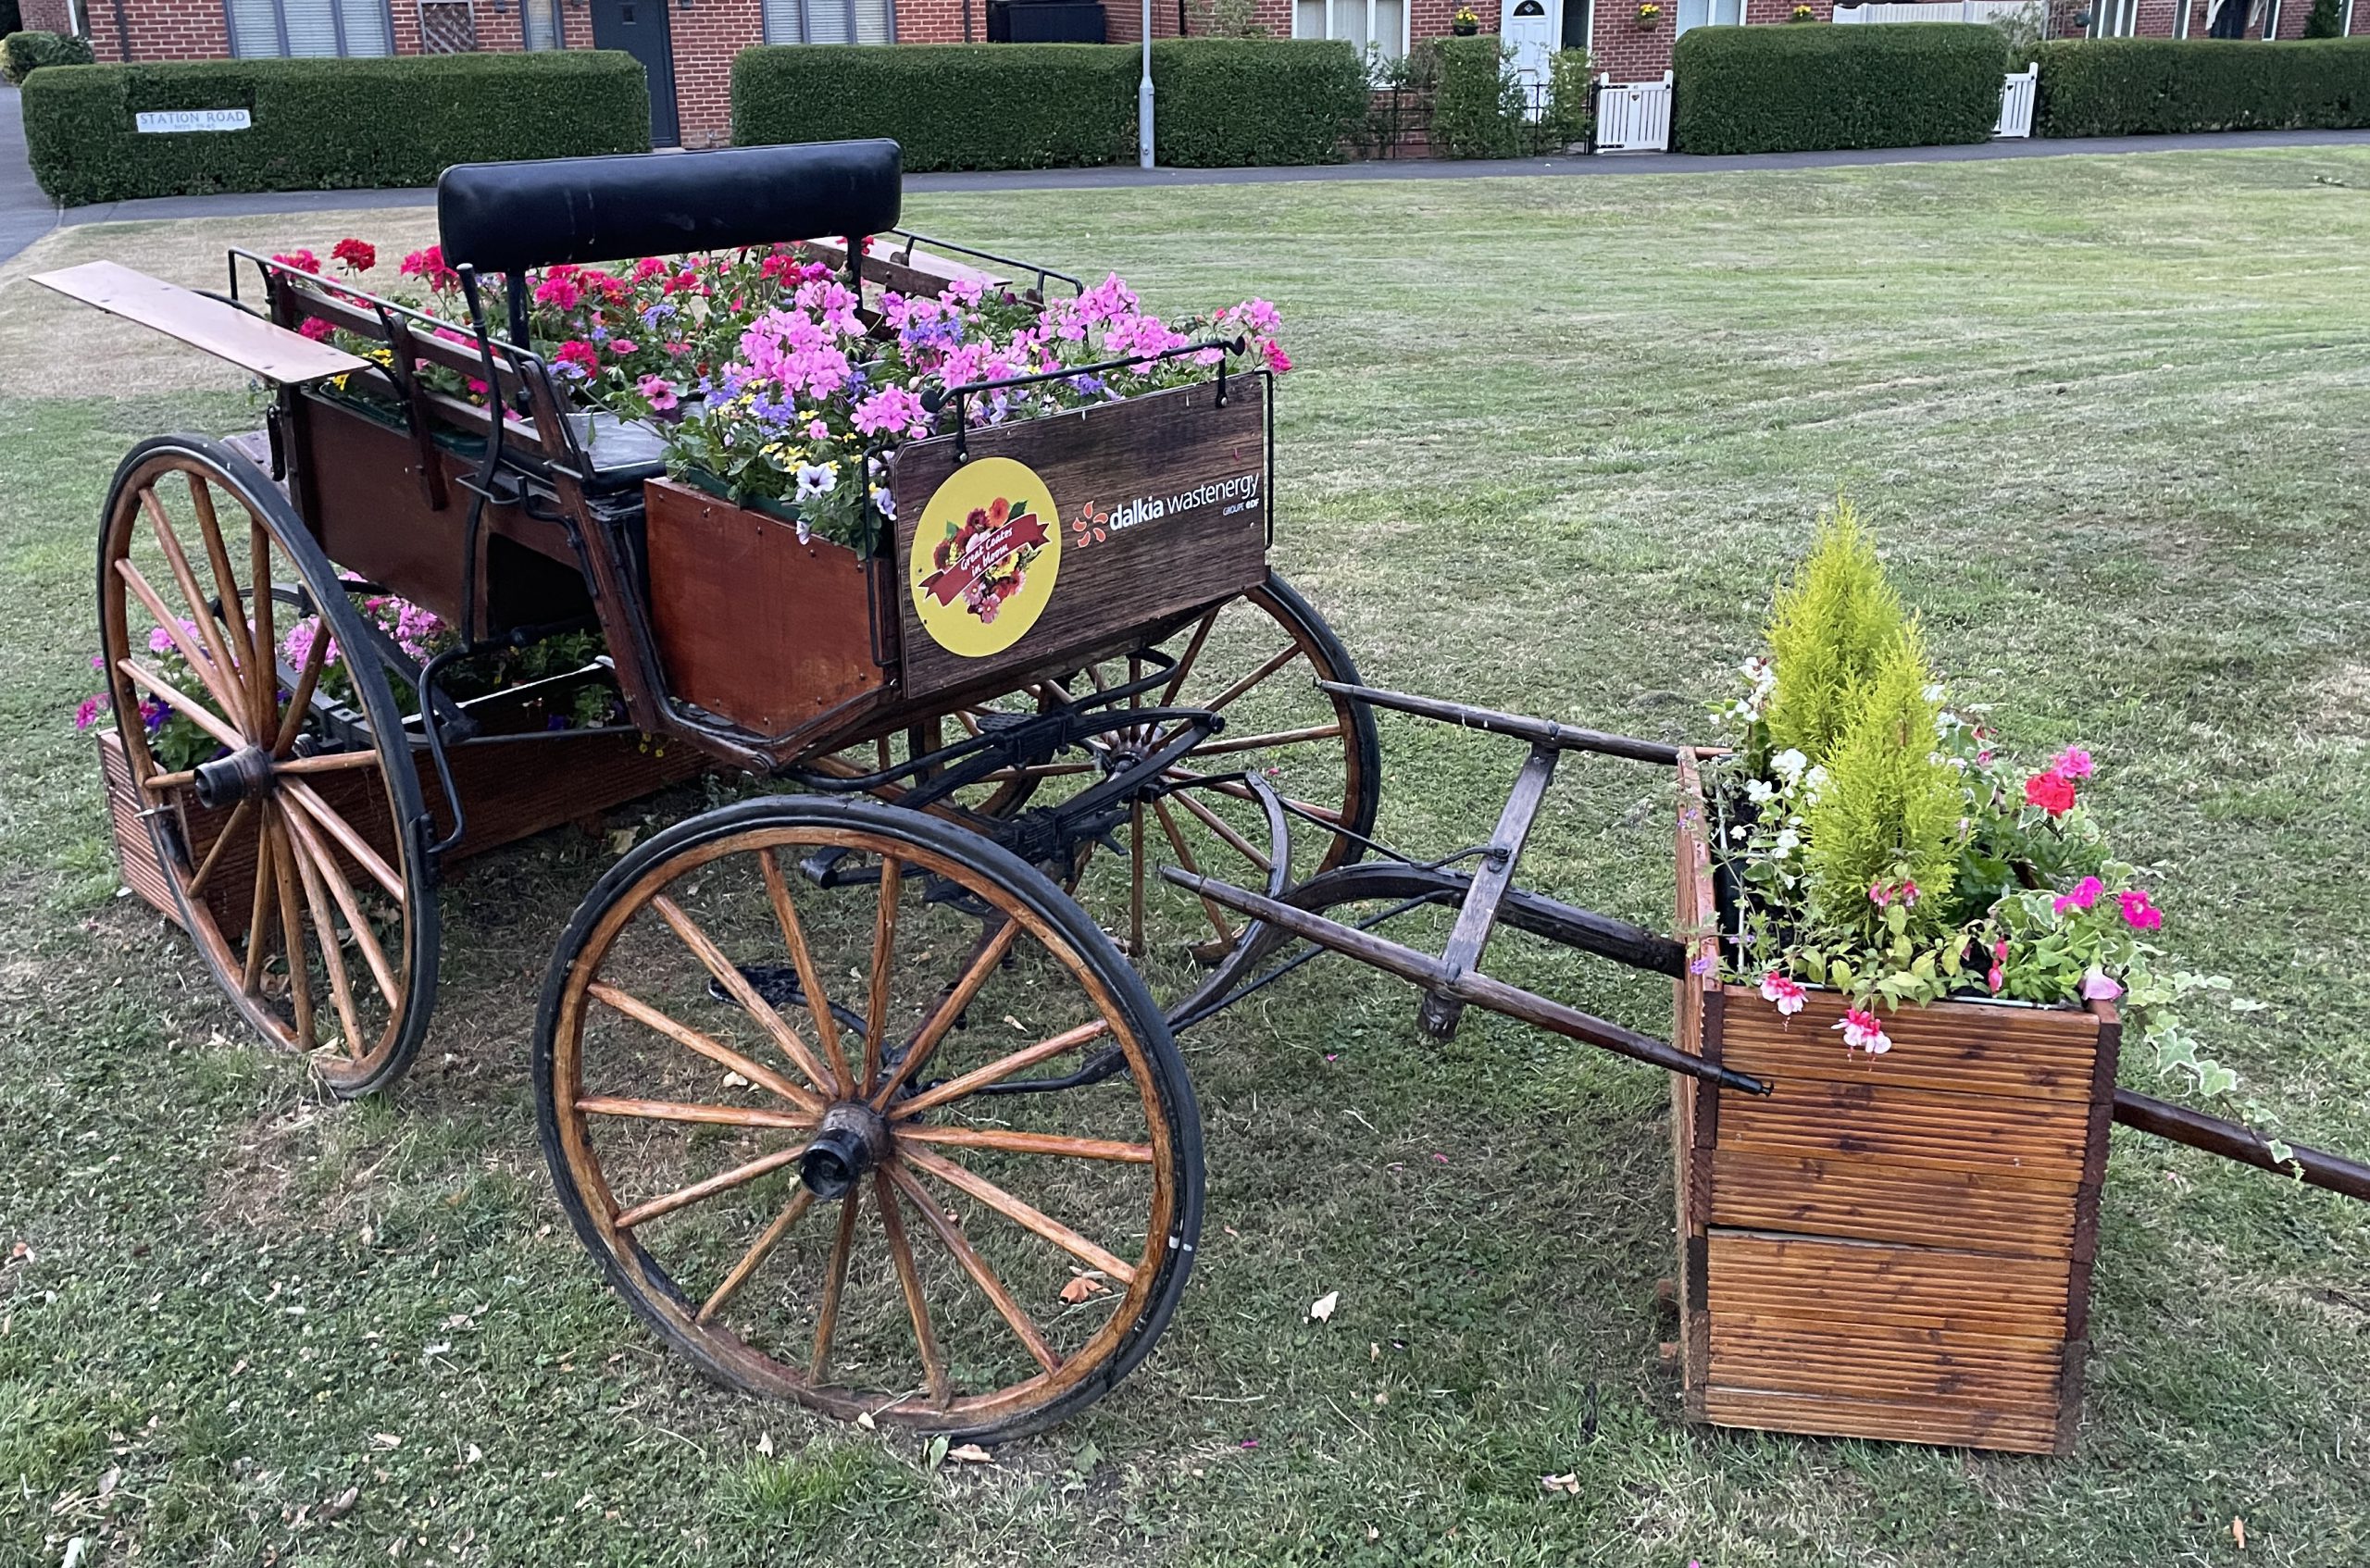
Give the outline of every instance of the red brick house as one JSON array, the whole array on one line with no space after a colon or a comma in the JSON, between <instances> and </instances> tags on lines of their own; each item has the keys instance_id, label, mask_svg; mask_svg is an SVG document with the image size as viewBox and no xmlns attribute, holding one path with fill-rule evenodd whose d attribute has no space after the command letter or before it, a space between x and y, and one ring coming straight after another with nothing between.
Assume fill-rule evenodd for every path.
<instances>
[{"instance_id":1,"label":"red brick house","mask_svg":"<svg viewBox=\"0 0 2370 1568\"><path fill-rule=\"evenodd\" d=\"M753 43L955 43L986 39L985 0L20 0L26 28L87 34L100 61L605 47L634 52L650 69L656 140L693 146L718 144L729 136L730 60ZM1640 22L1638 0L1472 0L1484 26L1535 52L1577 46L1616 81L1653 81L1668 68L1674 38L1695 25L1790 23L1796 0L1664 0L1653 24ZM2046 0L2051 36L2299 37L2313 0ZM1272 35L1344 39L1386 59L1403 55L1415 39L1447 34L1455 0L1256 0L1253 21ZM1153 0L1153 33L1162 38L1207 29L1209 0ZM1109 41L1129 44L1141 39L1141 0L1103 0ZM1958 6L1891 6L1892 19L1937 19ZM2370 32L2370 0L2346 0L2347 30ZM1833 18L1835 0L1807 0L1821 23ZM1986 15L2002 0L1973 0L1969 15Z\"/></svg>"}]
</instances>

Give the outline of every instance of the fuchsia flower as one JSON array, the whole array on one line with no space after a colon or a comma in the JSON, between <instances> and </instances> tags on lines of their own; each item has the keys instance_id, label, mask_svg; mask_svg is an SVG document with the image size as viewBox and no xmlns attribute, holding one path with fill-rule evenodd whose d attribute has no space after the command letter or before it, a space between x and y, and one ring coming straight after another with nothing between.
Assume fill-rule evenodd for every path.
<instances>
[{"instance_id":1,"label":"fuchsia flower","mask_svg":"<svg viewBox=\"0 0 2370 1568\"><path fill-rule=\"evenodd\" d=\"M2120 892L2116 896L2120 904L2122 915L2127 925L2136 930L2152 931L2161 928L2163 922L2162 913L2152 905L2148 891L2136 890Z\"/></svg>"},{"instance_id":2,"label":"fuchsia flower","mask_svg":"<svg viewBox=\"0 0 2370 1568\"><path fill-rule=\"evenodd\" d=\"M1914 907L1921 895L1914 879L1905 878L1897 885L1888 884L1880 880L1871 884L1867 895L1871 902L1879 908L1887 907L1896 897L1906 907Z\"/></svg>"},{"instance_id":3,"label":"fuchsia flower","mask_svg":"<svg viewBox=\"0 0 2370 1568\"><path fill-rule=\"evenodd\" d=\"M2058 755L2051 764L2051 770L2071 779L2088 778L2094 771L2093 760L2088 751L2078 746L2068 748Z\"/></svg>"},{"instance_id":4,"label":"fuchsia flower","mask_svg":"<svg viewBox=\"0 0 2370 1568\"><path fill-rule=\"evenodd\" d=\"M100 721L100 716L111 704L108 696L101 694L86 698L77 708L74 720L77 730L86 730Z\"/></svg>"},{"instance_id":5,"label":"fuchsia flower","mask_svg":"<svg viewBox=\"0 0 2370 1568\"><path fill-rule=\"evenodd\" d=\"M2053 817L2064 815L2076 804L2077 794L2072 778L2052 768L2027 778L2024 789L2026 804L2040 806Z\"/></svg>"},{"instance_id":6,"label":"fuchsia flower","mask_svg":"<svg viewBox=\"0 0 2370 1568\"><path fill-rule=\"evenodd\" d=\"M2104 891L2103 884L2096 876L2085 877L2071 891L2052 899L2053 912L2063 915L2071 909L2087 911L2092 907Z\"/></svg>"},{"instance_id":7,"label":"fuchsia flower","mask_svg":"<svg viewBox=\"0 0 2370 1568\"><path fill-rule=\"evenodd\" d=\"M1893 1047L1874 1013L1863 1009L1848 1009L1842 1020L1832 1027L1844 1034L1847 1050L1861 1050L1872 1056L1885 1053Z\"/></svg>"},{"instance_id":8,"label":"fuchsia flower","mask_svg":"<svg viewBox=\"0 0 2370 1568\"><path fill-rule=\"evenodd\" d=\"M2004 965L2009 945L2005 939L1995 940L1991 948L1992 963L1987 974L1987 981L1990 990L1995 994L2002 989L2004 982Z\"/></svg>"},{"instance_id":9,"label":"fuchsia flower","mask_svg":"<svg viewBox=\"0 0 2370 1568\"><path fill-rule=\"evenodd\" d=\"M1765 976L1760 987L1760 993L1764 999L1773 1002L1781 1015L1789 1016L1801 1011L1805 1003L1805 989L1802 984L1774 970Z\"/></svg>"}]
</instances>

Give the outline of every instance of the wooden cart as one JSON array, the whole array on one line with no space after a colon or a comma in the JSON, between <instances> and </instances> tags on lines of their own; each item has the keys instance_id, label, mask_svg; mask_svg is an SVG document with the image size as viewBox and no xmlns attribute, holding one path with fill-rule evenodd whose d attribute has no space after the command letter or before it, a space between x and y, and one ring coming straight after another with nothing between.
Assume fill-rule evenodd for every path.
<instances>
[{"instance_id":1,"label":"wooden cart","mask_svg":"<svg viewBox=\"0 0 2370 1568\"><path fill-rule=\"evenodd\" d=\"M1269 377L1225 368L1155 393L1011 424L975 422L967 411L1035 377L935 389L943 432L889 450L877 549L861 554L661 468L654 432L576 404L526 331L524 300L539 268L806 240L840 261L864 311L955 281L1040 294L1072 280L900 231L896 145L851 143L453 168L439 191L443 257L458 268L470 318L455 323L240 252L227 296L198 295L99 263L40 280L210 350L273 387L259 439L151 439L123 460L104 515L97 583L104 663L118 720L110 775L131 875L183 925L231 1002L264 1037L308 1054L335 1092L364 1094L398 1079L429 1027L439 965L438 870L453 857L582 815L706 767L728 796L634 848L600 878L558 938L531 1048L541 1138L566 1213L611 1282L664 1339L722 1381L835 1414L982 1437L1029 1431L1083 1407L1150 1353L1190 1272L1204 1204L1200 1116L1173 1035L1328 948L1416 982L1434 1035L1478 1005L1672 1071L1710 1095L1765 1095L1699 1030L1679 1049L1490 977L1479 965L1495 924L1684 979L1681 942L1516 888L1514 867L1559 757L1577 750L1675 765L1674 748L1368 689L1323 618L1266 565L1273 515ZM1420 863L1376 840L1378 706L1528 739L1531 751L1490 843ZM623 724L537 730L534 690L465 704L443 690L464 662L592 628L607 653L561 681L614 691ZM369 614L390 593L458 628L463 646L421 659ZM1374 934L1392 914L1448 902L1460 913L1439 959ZM171 713L202 732L198 756L159 761L148 720ZM2306 1177L2370 1192L2370 1172L2313 1154ZM318 321L362 342L368 358L305 336ZM428 367L479 384L476 399L441 393Z\"/></svg>"}]
</instances>

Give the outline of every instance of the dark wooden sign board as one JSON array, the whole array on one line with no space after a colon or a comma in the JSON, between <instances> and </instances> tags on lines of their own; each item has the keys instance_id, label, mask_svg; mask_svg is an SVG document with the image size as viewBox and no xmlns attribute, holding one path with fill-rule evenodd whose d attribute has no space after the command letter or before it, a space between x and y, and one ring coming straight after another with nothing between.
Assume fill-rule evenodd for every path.
<instances>
[{"instance_id":1,"label":"dark wooden sign board","mask_svg":"<svg viewBox=\"0 0 2370 1568\"><path fill-rule=\"evenodd\" d=\"M1264 375L1229 376L1222 405L1215 380L1008 426L976 429L967 435L967 460L1002 457L1026 464L1043 481L1056 506L1061 551L1054 591L1038 620L1011 647L983 657L965 657L940 645L919 621L908 586L910 553L932 493L959 468L952 434L902 447L891 461L897 521L894 543L904 691L909 699L980 684L984 678L1011 671L1017 682L1060 667L1062 656L1106 647L1129 631L1233 596L1265 580L1271 479Z\"/></svg>"}]
</instances>

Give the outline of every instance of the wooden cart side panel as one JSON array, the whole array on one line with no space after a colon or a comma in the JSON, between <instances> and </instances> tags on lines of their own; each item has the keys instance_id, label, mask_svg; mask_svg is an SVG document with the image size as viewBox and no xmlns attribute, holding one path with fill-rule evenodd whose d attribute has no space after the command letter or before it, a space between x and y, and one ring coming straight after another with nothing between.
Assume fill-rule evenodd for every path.
<instances>
[{"instance_id":1,"label":"wooden cart side panel","mask_svg":"<svg viewBox=\"0 0 2370 1568\"><path fill-rule=\"evenodd\" d=\"M1778 1080L1769 1097L1724 1096L1719 1147L1763 1154L1838 1155L1920 1169L2011 1173L2072 1183L2080 1181L2089 1117L2088 1105L1892 1088L1886 1083L1796 1078Z\"/></svg>"},{"instance_id":2,"label":"wooden cart side panel","mask_svg":"<svg viewBox=\"0 0 2370 1568\"><path fill-rule=\"evenodd\" d=\"M900 448L891 459L897 522L892 551L904 697L928 700L999 677L1005 689L1067 669L1085 652L1182 610L1222 602L1265 580L1269 507L1265 377L1229 377L1226 403L1217 404L1215 382L1204 382L1075 412L968 433L967 460L1004 457L1024 464L1042 480L1058 514L1049 530L1056 546L1053 591L1037 620L1010 646L984 656L969 657L942 647L922 624L908 584L916 539L946 522L928 510L940 487L958 470L954 436L938 437Z\"/></svg>"},{"instance_id":3,"label":"wooden cart side panel","mask_svg":"<svg viewBox=\"0 0 2370 1568\"><path fill-rule=\"evenodd\" d=\"M1845 1050L1836 1027L1845 1011L1845 999L1832 991L1812 990L1800 1013L1787 1017L1743 988L1730 988L1738 1008L1723 1041L1727 1064L1757 1076L1882 1084L1890 1088L2059 1102L2087 1110L2092 1099L2098 1040L2098 1024L2087 1012L1940 1002L1882 1014L1893 1049L1877 1059Z\"/></svg>"}]
</instances>

